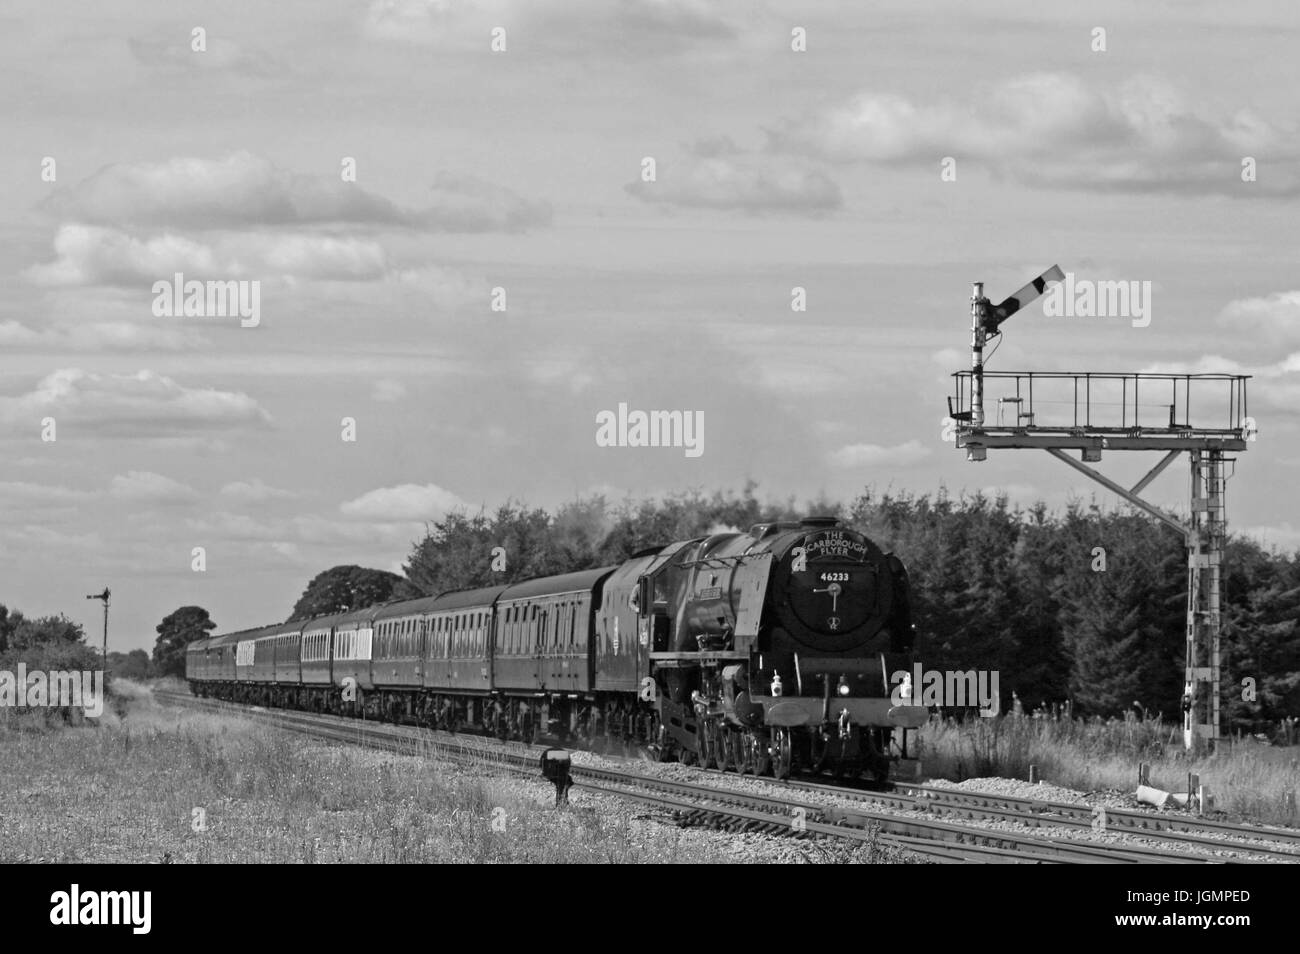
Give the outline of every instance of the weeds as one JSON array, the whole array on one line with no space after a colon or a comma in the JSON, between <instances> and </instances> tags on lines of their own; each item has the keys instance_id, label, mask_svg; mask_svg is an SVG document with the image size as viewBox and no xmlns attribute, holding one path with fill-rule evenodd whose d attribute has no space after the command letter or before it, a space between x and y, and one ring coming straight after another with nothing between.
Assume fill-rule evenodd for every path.
<instances>
[{"instance_id":1,"label":"weeds","mask_svg":"<svg viewBox=\"0 0 1300 954\"><path fill-rule=\"evenodd\" d=\"M1154 717L1115 720L1047 719L1001 716L988 719L930 721L920 732L921 758L927 774L957 781L975 777L995 776L1028 780L1030 764L1036 767L1038 778L1081 791L1115 790L1134 791L1139 761L1150 764L1152 784L1175 792L1185 789L1188 772L1199 774L1201 783L1211 789L1217 808L1253 821L1299 826L1294 797L1300 786L1300 749L1262 745L1254 741L1225 741L1214 754L1189 758L1182 745L1181 729Z\"/></svg>"}]
</instances>

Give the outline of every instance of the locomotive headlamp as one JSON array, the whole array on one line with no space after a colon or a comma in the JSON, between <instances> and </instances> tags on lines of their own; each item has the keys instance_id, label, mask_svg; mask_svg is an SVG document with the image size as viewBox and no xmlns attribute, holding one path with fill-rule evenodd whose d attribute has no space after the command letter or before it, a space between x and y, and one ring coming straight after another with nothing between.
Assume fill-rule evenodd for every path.
<instances>
[{"instance_id":1,"label":"locomotive headlamp","mask_svg":"<svg viewBox=\"0 0 1300 954\"><path fill-rule=\"evenodd\" d=\"M850 689L846 675L841 675L838 684L838 694L841 696L848 696L850 693Z\"/></svg>"}]
</instances>

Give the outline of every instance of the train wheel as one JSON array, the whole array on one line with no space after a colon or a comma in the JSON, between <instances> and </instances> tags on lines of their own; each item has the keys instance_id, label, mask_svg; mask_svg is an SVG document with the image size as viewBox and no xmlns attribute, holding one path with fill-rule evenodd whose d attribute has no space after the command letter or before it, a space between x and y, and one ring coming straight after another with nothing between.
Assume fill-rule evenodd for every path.
<instances>
[{"instance_id":1,"label":"train wheel","mask_svg":"<svg viewBox=\"0 0 1300 954\"><path fill-rule=\"evenodd\" d=\"M723 767L719 759L719 734L717 722L711 719L705 719L702 724L700 760L700 766L704 768Z\"/></svg>"},{"instance_id":2,"label":"train wheel","mask_svg":"<svg viewBox=\"0 0 1300 954\"><path fill-rule=\"evenodd\" d=\"M745 735L746 743L750 753L749 757L752 764L752 771L757 776L764 776L770 771L771 761L767 740L761 730L750 730Z\"/></svg>"},{"instance_id":3,"label":"train wheel","mask_svg":"<svg viewBox=\"0 0 1300 954\"><path fill-rule=\"evenodd\" d=\"M738 765L734 764L731 739L733 733L730 727L725 725L719 725L717 732L717 760L718 768L724 772L734 769L738 769Z\"/></svg>"},{"instance_id":4,"label":"train wheel","mask_svg":"<svg viewBox=\"0 0 1300 954\"><path fill-rule=\"evenodd\" d=\"M787 779L791 774L793 767L793 755L790 729L785 727L777 727L773 729L770 748L773 774L776 779Z\"/></svg>"},{"instance_id":5,"label":"train wheel","mask_svg":"<svg viewBox=\"0 0 1300 954\"><path fill-rule=\"evenodd\" d=\"M738 773L743 774L753 773L753 762L752 753L747 741L748 733L739 729L731 729L728 734L731 747L731 757L733 765Z\"/></svg>"}]
</instances>

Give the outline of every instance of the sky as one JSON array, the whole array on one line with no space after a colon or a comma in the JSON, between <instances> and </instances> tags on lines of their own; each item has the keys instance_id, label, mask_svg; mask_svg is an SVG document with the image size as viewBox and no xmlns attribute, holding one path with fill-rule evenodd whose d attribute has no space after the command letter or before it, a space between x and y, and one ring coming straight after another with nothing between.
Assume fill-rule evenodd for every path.
<instances>
[{"instance_id":1,"label":"sky","mask_svg":"<svg viewBox=\"0 0 1300 954\"><path fill-rule=\"evenodd\" d=\"M1055 263L1081 281L1124 281L1150 290L1148 319L1051 316L1037 303L1006 322L990 371L1223 371L1247 375L1258 438L1231 468L1228 528L1288 551L1300 546L1300 423L1300 269L1295 258L1300 199L1300 8L1288 2L826 2L662 0L424 0L118 3L9 0L0 20L0 601L29 615L65 612L100 641L100 606L84 597L111 586L110 649L152 648L160 619L181 605L202 605L222 632L284 619L311 576L340 562L398 570L430 520L511 500L548 508L597 492L616 500L757 484L759 497L851 500L864 491L1004 491L1016 503L1114 497L1040 450L994 451L975 464L942 437L952 373L969 367L970 282L998 301ZM679 410L703 421L701 454L680 447L601 446L596 417L623 404L632 410ZM258 283L258 313L168 315L154 287L183 281ZM1183 461L1145 491L1151 501L1186 512L1189 478ZM1130 485L1159 458L1116 451L1097 466Z\"/></svg>"}]
</instances>

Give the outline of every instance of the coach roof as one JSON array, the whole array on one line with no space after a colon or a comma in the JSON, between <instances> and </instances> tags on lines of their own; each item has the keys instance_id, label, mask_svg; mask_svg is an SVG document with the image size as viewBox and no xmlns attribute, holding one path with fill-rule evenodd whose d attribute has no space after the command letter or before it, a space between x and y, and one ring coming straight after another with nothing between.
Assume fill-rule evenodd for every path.
<instances>
[{"instance_id":1,"label":"coach roof","mask_svg":"<svg viewBox=\"0 0 1300 954\"><path fill-rule=\"evenodd\" d=\"M397 601L385 604L377 608L375 616L375 621L413 615L420 615L432 611L437 597L419 597L415 598Z\"/></svg>"},{"instance_id":2,"label":"coach roof","mask_svg":"<svg viewBox=\"0 0 1300 954\"><path fill-rule=\"evenodd\" d=\"M617 565L526 581L510 587L499 597L502 601L550 595L578 591L592 591L598 583L615 570Z\"/></svg>"},{"instance_id":3,"label":"coach roof","mask_svg":"<svg viewBox=\"0 0 1300 954\"><path fill-rule=\"evenodd\" d=\"M277 632L285 624L277 624L271 626L257 627L216 636L211 638L208 644L208 648L214 648L220 646L257 638Z\"/></svg>"},{"instance_id":4,"label":"coach roof","mask_svg":"<svg viewBox=\"0 0 1300 954\"><path fill-rule=\"evenodd\" d=\"M491 606L507 587L503 585L450 592L442 594L434 600L431 608L431 612L438 612L463 609L469 607Z\"/></svg>"}]
</instances>

